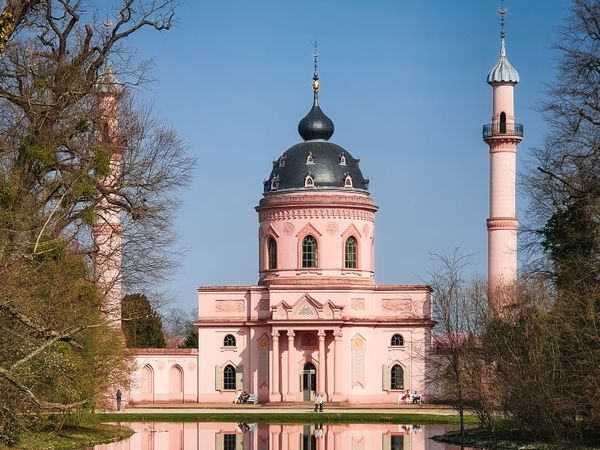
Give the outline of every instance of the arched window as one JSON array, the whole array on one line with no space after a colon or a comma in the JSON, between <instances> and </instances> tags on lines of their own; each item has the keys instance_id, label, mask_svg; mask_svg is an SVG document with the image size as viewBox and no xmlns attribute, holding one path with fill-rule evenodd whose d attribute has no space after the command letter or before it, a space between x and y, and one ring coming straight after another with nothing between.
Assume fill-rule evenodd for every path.
<instances>
[{"instance_id":1,"label":"arched window","mask_svg":"<svg viewBox=\"0 0 600 450\"><path fill-rule=\"evenodd\" d=\"M499 133L501 133L503 134L507 132L506 125L506 116L505 112L501 112L500 115L499 129Z\"/></svg>"},{"instance_id":2,"label":"arched window","mask_svg":"<svg viewBox=\"0 0 600 450\"><path fill-rule=\"evenodd\" d=\"M314 180L312 176L311 175L307 175L305 178L305 187L314 187Z\"/></svg>"},{"instance_id":3,"label":"arched window","mask_svg":"<svg viewBox=\"0 0 600 450\"><path fill-rule=\"evenodd\" d=\"M184 376L182 368L178 365L175 365L171 367L169 374L169 390L170 394L179 394L183 393L183 378Z\"/></svg>"},{"instance_id":4,"label":"arched window","mask_svg":"<svg viewBox=\"0 0 600 450\"><path fill-rule=\"evenodd\" d=\"M223 389L228 390L236 390L236 372L235 368L231 365L226 365L223 371Z\"/></svg>"},{"instance_id":5,"label":"arched window","mask_svg":"<svg viewBox=\"0 0 600 450\"><path fill-rule=\"evenodd\" d=\"M148 365L145 365L142 370L142 393L153 393L153 388L154 376L152 367Z\"/></svg>"},{"instance_id":6,"label":"arched window","mask_svg":"<svg viewBox=\"0 0 600 450\"><path fill-rule=\"evenodd\" d=\"M271 235L268 239L267 243L268 259L268 269L276 269L277 267L277 244L275 240Z\"/></svg>"},{"instance_id":7,"label":"arched window","mask_svg":"<svg viewBox=\"0 0 600 450\"><path fill-rule=\"evenodd\" d=\"M391 339L391 346L397 347L405 345L404 344L404 340L401 334L394 334Z\"/></svg>"},{"instance_id":8,"label":"arched window","mask_svg":"<svg viewBox=\"0 0 600 450\"><path fill-rule=\"evenodd\" d=\"M350 236L345 243L345 269L357 269L357 241L354 236Z\"/></svg>"},{"instance_id":9,"label":"arched window","mask_svg":"<svg viewBox=\"0 0 600 450\"><path fill-rule=\"evenodd\" d=\"M390 386L392 390L404 390L404 373L402 368L399 364L395 364L391 369Z\"/></svg>"},{"instance_id":10,"label":"arched window","mask_svg":"<svg viewBox=\"0 0 600 450\"><path fill-rule=\"evenodd\" d=\"M303 240L302 245L302 268L317 268L317 242L315 238L311 235L307 235Z\"/></svg>"},{"instance_id":11,"label":"arched window","mask_svg":"<svg viewBox=\"0 0 600 450\"><path fill-rule=\"evenodd\" d=\"M234 336L230 334L229 334L225 336L224 341L224 346L227 347L235 347L236 345L236 340Z\"/></svg>"}]
</instances>

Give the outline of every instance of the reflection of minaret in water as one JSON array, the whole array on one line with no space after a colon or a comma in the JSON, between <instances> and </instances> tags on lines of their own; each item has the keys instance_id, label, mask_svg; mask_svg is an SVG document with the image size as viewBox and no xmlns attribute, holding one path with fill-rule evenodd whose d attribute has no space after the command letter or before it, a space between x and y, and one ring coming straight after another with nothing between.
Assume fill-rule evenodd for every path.
<instances>
[{"instance_id":1,"label":"reflection of minaret in water","mask_svg":"<svg viewBox=\"0 0 600 450\"><path fill-rule=\"evenodd\" d=\"M99 79L96 94L100 140L99 148L103 151L108 153L109 160L108 173L101 181L102 197L95 209L95 222L93 228L94 248L94 279L99 292L103 299L103 309L112 326L120 328L122 288L122 227L119 207L110 204L111 192L119 185L122 172L122 141L119 136L118 123L118 103L123 91L122 87L117 81L109 67Z\"/></svg>"},{"instance_id":2,"label":"reflection of minaret in water","mask_svg":"<svg viewBox=\"0 0 600 450\"><path fill-rule=\"evenodd\" d=\"M517 146L523 138L523 125L515 123L514 110L514 87L519 81L519 76L506 57L504 21L507 11L504 7L498 11L501 15L500 54L497 64L489 71L487 79L493 90L493 105L492 122L483 127L483 139L489 145L490 157L490 215L487 220L488 238L488 280L490 293L494 292L503 284L508 285L517 279L517 237L518 221L516 217L516 156Z\"/></svg>"}]
</instances>

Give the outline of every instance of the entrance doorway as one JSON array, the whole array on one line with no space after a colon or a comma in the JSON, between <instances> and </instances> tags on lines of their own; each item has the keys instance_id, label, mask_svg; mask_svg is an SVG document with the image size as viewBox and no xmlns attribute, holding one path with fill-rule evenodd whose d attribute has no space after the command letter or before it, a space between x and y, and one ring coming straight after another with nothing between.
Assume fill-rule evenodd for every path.
<instances>
[{"instance_id":1,"label":"entrance doorway","mask_svg":"<svg viewBox=\"0 0 600 450\"><path fill-rule=\"evenodd\" d=\"M304 365L301 378L302 380L301 386L302 384L303 400L306 401L310 401L316 393L316 369L314 365L310 361Z\"/></svg>"}]
</instances>

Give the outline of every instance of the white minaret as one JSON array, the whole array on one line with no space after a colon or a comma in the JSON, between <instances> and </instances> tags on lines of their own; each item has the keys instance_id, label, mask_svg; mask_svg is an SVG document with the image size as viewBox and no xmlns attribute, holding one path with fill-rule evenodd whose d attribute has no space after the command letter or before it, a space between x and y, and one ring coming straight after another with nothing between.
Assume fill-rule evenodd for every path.
<instances>
[{"instance_id":1,"label":"white minaret","mask_svg":"<svg viewBox=\"0 0 600 450\"><path fill-rule=\"evenodd\" d=\"M516 279L517 271L517 237L518 221L516 217L516 158L517 146L523 138L523 125L515 123L514 108L514 87L519 81L519 74L510 64L506 55L504 25L504 20L507 10L503 8L499 10L501 16L500 56L495 66L490 71L486 80L493 88L493 104L491 124L483 125L483 139L489 145L490 157L490 212L487 220L488 238L488 280L490 292L495 291L500 285L512 283Z\"/></svg>"},{"instance_id":2,"label":"white minaret","mask_svg":"<svg viewBox=\"0 0 600 450\"><path fill-rule=\"evenodd\" d=\"M94 277L96 285L104 299L103 310L114 327L120 328L121 314L122 282L122 229L120 209L109 202L111 196L110 191L116 188L120 182L122 171L122 141L119 136L118 111L118 103L123 91L122 86L118 83L109 67L98 81L96 96L98 111L98 121L102 150L107 152L109 160L108 173L102 180L102 184L105 194L96 207L96 212L93 234L95 247L94 258Z\"/></svg>"}]
</instances>

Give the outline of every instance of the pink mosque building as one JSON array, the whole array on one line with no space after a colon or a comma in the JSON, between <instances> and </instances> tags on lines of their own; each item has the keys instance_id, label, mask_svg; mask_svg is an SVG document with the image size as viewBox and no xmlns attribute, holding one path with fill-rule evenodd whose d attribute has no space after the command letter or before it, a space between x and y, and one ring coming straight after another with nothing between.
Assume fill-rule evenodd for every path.
<instances>
[{"instance_id":1,"label":"pink mosque building","mask_svg":"<svg viewBox=\"0 0 600 450\"><path fill-rule=\"evenodd\" d=\"M359 161L349 151L330 141L335 126L319 106L319 79L315 55L312 108L297 126L302 141L285 151L274 161L257 208L259 227L258 243L259 277L257 285L198 287L198 349L131 349L137 363L127 400L134 403L155 402L232 402L237 391L244 390L257 396L258 403L311 401L318 392L323 394L326 401L356 403L394 403L406 389L428 395L425 379L431 354L431 334L435 323L431 315L431 288L426 285L376 285L374 268L375 216L378 208L368 192L369 182L360 169ZM520 78L507 59L504 38L504 10L502 20L500 57L486 79L493 89L492 122L483 128L483 138L490 146L490 216L488 222L489 286L514 280L517 271L515 199L516 148L523 135L523 126L515 123L513 91ZM109 214L111 227L99 227L98 231L120 231ZM108 252L114 247L106 237Z\"/></svg>"}]
</instances>

